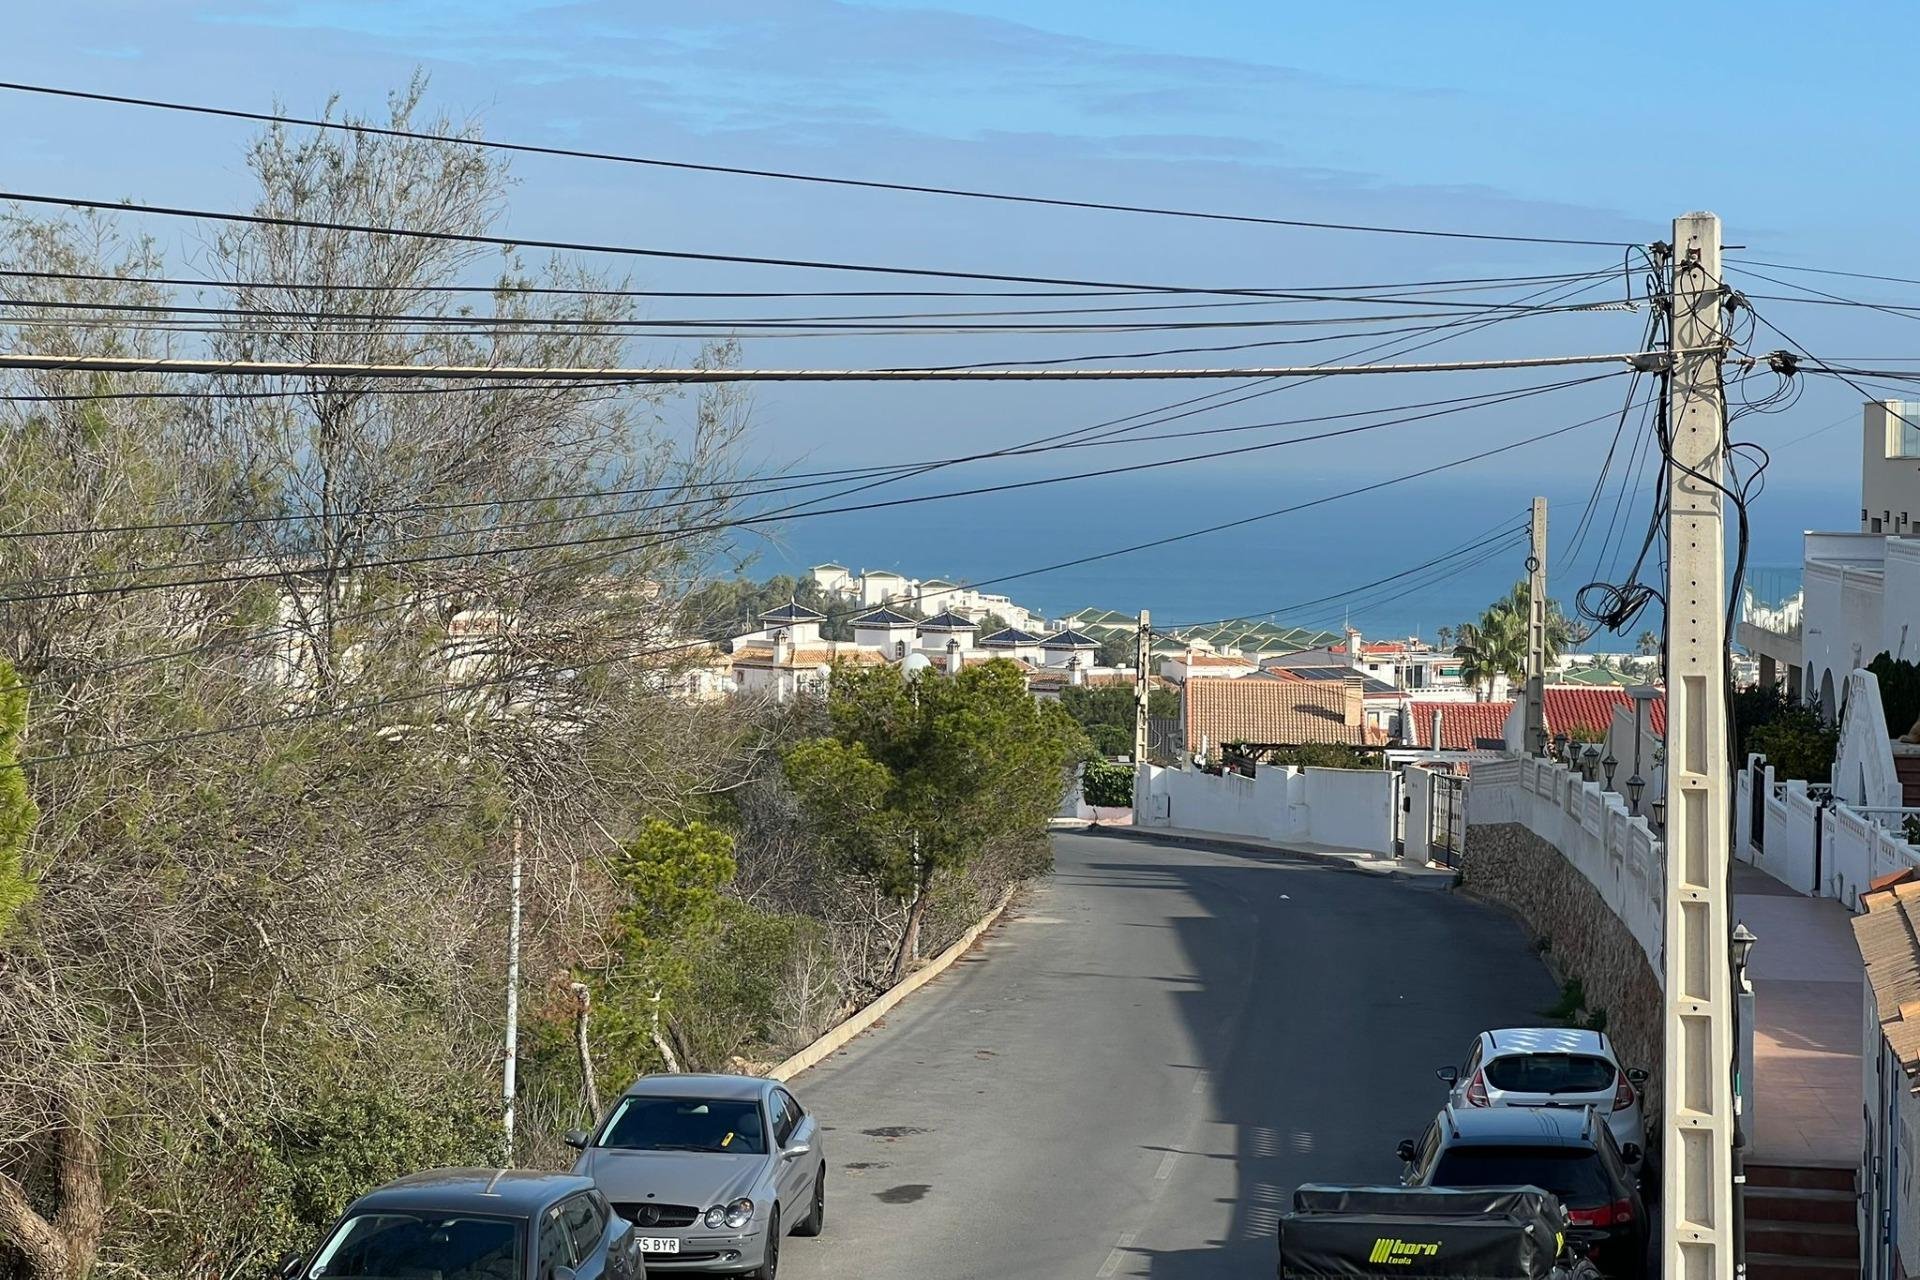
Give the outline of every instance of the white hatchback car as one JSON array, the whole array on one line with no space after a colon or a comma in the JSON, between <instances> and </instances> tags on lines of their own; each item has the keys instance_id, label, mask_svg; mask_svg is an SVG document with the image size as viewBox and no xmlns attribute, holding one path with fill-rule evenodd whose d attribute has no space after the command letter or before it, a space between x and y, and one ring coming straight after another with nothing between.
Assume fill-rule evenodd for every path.
<instances>
[{"instance_id":1,"label":"white hatchback car","mask_svg":"<svg viewBox=\"0 0 1920 1280\"><path fill-rule=\"evenodd\" d=\"M1451 1104L1457 1107L1595 1107L1605 1119L1617 1146L1624 1152L1628 1147L1644 1148L1644 1127L1640 1091L1648 1076L1644 1070L1622 1066L1609 1039L1600 1031L1566 1028L1514 1028L1480 1033L1461 1066L1440 1068L1436 1074L1449 1085Z\"/></svg>"}]
</instances>

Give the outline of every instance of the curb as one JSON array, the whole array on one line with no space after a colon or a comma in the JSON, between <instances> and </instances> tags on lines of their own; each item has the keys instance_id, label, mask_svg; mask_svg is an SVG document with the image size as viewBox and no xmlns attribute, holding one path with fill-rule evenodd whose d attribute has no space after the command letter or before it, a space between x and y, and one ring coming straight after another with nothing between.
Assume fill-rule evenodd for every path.
<instances>
[{"instance_id":1,"label":"curb","mask_svg":"<svg viewBox=\"0 0 1920 1280\"><path fill-rule=\"evenodd\" d=\"M1353 873L1392 880L1429 889L1443 890L1451 887L1451 873L1421 869L1416 871L1400 867L1373 867L1346 856L1211 836L1189 836L1135 827L1093 827L1081 834L1238 853L1252 852L1324 866Z\"/></svg>"},{"instance_id":2,"label":"curb","mask_svg":"<svg viewBox=\"0 0 1920 1280\"><path fill-rule=\"evenodd\" d=\"M817 1064L869 1029L911 994L951 967L1008 908L1021 884L1017 883L1008 888L997 905L945 950L866 1006L854 1013L807 1046L767 1071L765 1077L784 1082Z\"/></svg>"}]
</instances>

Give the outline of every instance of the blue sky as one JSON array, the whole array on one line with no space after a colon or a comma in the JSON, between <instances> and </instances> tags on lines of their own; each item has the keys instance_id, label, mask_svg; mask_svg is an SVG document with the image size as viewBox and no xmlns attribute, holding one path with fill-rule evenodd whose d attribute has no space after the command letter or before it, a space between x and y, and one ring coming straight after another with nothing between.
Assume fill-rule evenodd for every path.
<instances>
[{"instance_id":1,"label":"blue sky","mask_svg":"<svg viewBox=\"0 0 1920 1280\"><path fill-rule=\"evenodd\" d=\"M725 163L1294 217L1642 241L1664 236L1675 212L1708 206L1727 218L1729 240L1769 259L1920 276L1912 234L1911 111L1880 52L1915 47L1920 7L1894 4L1550 5L1087 2L762 0L675 7L603 0L79 0L18 8L0 64L10 79L311 113L333 93L363 112L423 67L435 106L505 137ZM1619 260L1615 250L1394 239L998 205L522 158L505 224L510 232L680 248L1177 283L1280 286L1599 268ZM936 456L1040 435L1194 394L1186 385L1011 386L771 386L755 397L756 450L768 461L837 464ZM0 144L10 182L23 189L237 208L249 199L240 124L0 94ZM1619 402L1613 385L1353 443L1281 451L1230 466L1234 479L1265 475L1284 496L1491 444ZM918 338L750 344L748 364L912 362L1153 347L1159 334L1049 339L973 338L963 352ZM1783 451L1773 482L1803 498L1765 543L1778 560L1813 509L1844 525L1857 481L1858 429L1845 425ZM1516 507L1533 488L1579 489L1607 444L1604 427L1475 467L1477 484ZM1642 319L1616 314L1512 325L1441 348L1465 356L1629 349ZM1774 303L1800 340L1830 355L1892 357L1908 351L1911 320ZM1514 384L1437 378L1354 380L1285 396L1286 413L1330 412ZM648 263L635 279L660 287L859 287L850 279ZM1744 420L1755 438L1780 444L1844 417L1860 398L1847 388L1815 382L1792 413ZM1186 512L1206 508L1204 467L1166 475ZM1920 288L1845 280L1837 291L1881 300L1920 301ZM664 361L687 353L659 346L635 355Z\"/></svg>"}]
</instances>

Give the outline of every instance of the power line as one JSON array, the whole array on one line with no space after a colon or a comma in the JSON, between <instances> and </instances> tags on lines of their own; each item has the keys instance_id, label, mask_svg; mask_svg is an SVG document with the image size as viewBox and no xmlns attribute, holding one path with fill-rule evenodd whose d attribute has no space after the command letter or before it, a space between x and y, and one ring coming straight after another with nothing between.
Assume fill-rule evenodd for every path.
<instances>
[{"instance_id":1,"label":"power line","mask_svg":"<svg viewBox=\"0 0 1920 1280\"><path fill-rule=\"evenodd\" d=\"M504 281L483 285L408 283L273 281L52 271L0 268L0 277L212 289L234 292L322 292L544 296L591 298L742 300L789 300L915 298L1059 298L1159 296L1210 291L1169 288L1019 290L712 291L543 286ZM1477 286L1482 290L1545 282L1567 282L1615 275L1611 267L1597 271L1494 277L1470 277L1366 284L1298 285L1251 289L1252 300L1237 302L1174 304L1144 308L1158 310L1221 306L1248 306L1295 300L1295 294L1365 293L1369 296L1385 289L1424 292L1467 292L1476 290L1446 286ZM1374 296L1328 298L1332 301L1387 300Z\"/></svg>"},{"instance_id":2,"label":"power line","mask_svg":"<svg viewBox=\"0 0 1920 1280\"><path fill-rule=\"evenodd\" d=\"M192 520L14 529L0 529L0 542L24 539L249 527L333 520L346 520L515 507L562 501L586 501L778 481L817 481L822 483L936 469L964 463L1034 456L1062 450L1109 447L1236 433L1446 407L1449 413L1490 407L1615 376L1604 373L1525 387L1403 404L1188 431L1020 444L1000 449L937 459L708 481L689 481L612 489L595 488L512 497L496 496L462 500ZM809 484L785 484L739 496L751 497L816 486ZM587 517L618 512L588 512ZM518 523L502 527L526 527Z\"/></svg>"},{"instance_id":3,"label":"power line","mask_svg":"<svg viewBox=\"0 0 1920 1280\"><path fill-rule=\"evenodd\" d=\"M1490 233L1279 218L1050 197L711 164L430 133L320 118L310 118L2 81L0 88L19 92L251 121L469 146L525 154L604 161L666 169L1023 204L1282 227L1403 236L1518 243L1632 248L1636 242Z\"/></svg>"},{"instance_id":4,"label":"power line","mask_svg":"<svg viewBox=\"0 0 1920 1280\"><path fill-rule=\"evenodd\" d=\"M971 584L975 589L1184 540L1321 505L1418 478L1573 431L1611 416L1611 412L1414 472L1243 519L1027 571L982 580ZM202 729L155 739L30 758L17 762L17 767L58 762L129 751L156 748L209 737L359 713L460 692L470 692L525 678L515 674L313 712L301 713L242 724ZM567 663L567 670L574 671L632 660L663 651L681 651L710 645L705 641L691 641L658 650ZM867 611L864 607L829 616L848 616Z\"/></svg>"},{"instance_id":5,"label":"power line","mask_svg":"<svg viewBox=\"0 0 1920 1280\"><path fill-rule=\"evenodd\" d=\"M1161 285L872 264L648 248L638 246L402 228L350 222L320 220L25 193L0 191L0 201L6 201L218 222L483 245L509 249L537 249L683 261L747 265L885 275L1122 290L1155 293L1260 296L1258 290Z\"/></svg>"},{"instance_id":6,"label":"power line","mask_svg":"<svg viewBox=\"0 0 1920 1280\"><path fill-rule=\"evenodd\" d=\"M810 511L790 509L677 532L675 538L779 521L891 508L962 497L981 496L1212 460L1357 434L1464 411L1459 407L1247 446L1063 475ZM649 537L646 533L629 530L620 533L485 549L476 548L365 561L351 568L360 571L616 542L630 542ZM122 595L141 591L217 585L285 578L289 571L278 569L187 580L83 587L64 586L60 591L0 596L0 605L101 595ZM125 570L98 570L65 577L0 582L0 591L73 582ZM476 530L451 530L435 536L468 536L555 522L551 520L486 527ZM217 566L231 561L224 559L146 567L146 571L165 571ZM640 514L695 502L592 513L597 519L620 514ZM1508 399L1519 399L1532 392L1510 393Z\"/></svg>"},{"instance_id":7,"label":"power line","mask_svg":"<svg viewBox=\"0 0 1920 1280\"><path fill-rule=\"evenodd\" d=\"M1620 352L1615 353L1391 364L1248 367L1058 369L1054 368L1012 368L748 369L713 367L653 368L475 365L382 365L347 363L0 353L0 368L159 374L223 374L259 376L473 379L505 378L530 382L628 381L638 384L684 384L758 382L935 381L1205 379L1215 378L1262 379L1408 373L1465 372L1604 364L1649 368L1666 359L1666 353Z\"/></svg>"},{"instance_id":8,"label":"power line","mask_svg":"<svg viewBox=\"0 0 1920 1280\"><path fill-rule=\"evenodd\" d=\"M1436 566L1458 556L1480 550L1492 543L1505 542L1526 531L1525 525L1512 525L1508 516L1497 529L1429 560L1367 583L1323 596L1244 614L1201 621L1165 623L1168 630L1190 630L1221 626L1237 622L1257 622L1275 619L1279 614L1313 606L1362 592Z\"/></svg>"}]
</instances>

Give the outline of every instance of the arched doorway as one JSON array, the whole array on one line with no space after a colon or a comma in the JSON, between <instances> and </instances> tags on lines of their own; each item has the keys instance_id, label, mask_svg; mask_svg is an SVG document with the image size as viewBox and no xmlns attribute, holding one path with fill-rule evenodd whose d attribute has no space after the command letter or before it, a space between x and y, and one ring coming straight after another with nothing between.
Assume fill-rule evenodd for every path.
<instances>
[{"instance_id":1,"label":"arched doorway","mask_svg":"<svg viewBox=\"0 0 1920 1280\"><path fill-rule=\"evenodd\" d=\"M1832 724L1836 719L1835 691L1832 671L1829 669L1822 672L1819 705L1821 716L1827 723Z\"/></svg>"}]
</instances>

